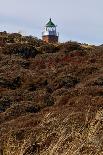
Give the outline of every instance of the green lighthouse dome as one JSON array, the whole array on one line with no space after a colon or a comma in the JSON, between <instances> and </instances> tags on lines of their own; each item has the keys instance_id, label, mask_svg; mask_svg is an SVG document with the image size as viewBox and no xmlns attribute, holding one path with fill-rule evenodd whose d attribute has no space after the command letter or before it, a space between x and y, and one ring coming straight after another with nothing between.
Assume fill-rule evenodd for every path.
<instances>
[{"instance_id":1,"label":"green lighthouse dome","mask_svg":"<svg viewBox=\"0 0 103 155\"><path fill-rule=\"evenodd\" d=\"M46 25L46 27L56 27L54 23L52 22L51 17L49 21Z\"/></svg>"}]
</instances>

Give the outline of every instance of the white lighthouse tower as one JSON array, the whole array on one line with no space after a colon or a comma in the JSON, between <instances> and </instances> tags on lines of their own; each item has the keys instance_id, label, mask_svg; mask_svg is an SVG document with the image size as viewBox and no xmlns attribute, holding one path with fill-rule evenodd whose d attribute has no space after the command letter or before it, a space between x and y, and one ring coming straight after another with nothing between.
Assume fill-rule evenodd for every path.
<instances>
[{"instance_id":1,"label":"white lighthouse tower","mask_svg":"<svg viewBox=\"0 0 103 155\"><path fill-rule=\"evenodd\" d=\"M45 24L44 31L42 33L42 37L43 41L44 41L48 43L57 43L58 41L59 33L56 32L56 25L52 22L51 17L49 21L46 25Z\"/></svg>"}]
</instances>

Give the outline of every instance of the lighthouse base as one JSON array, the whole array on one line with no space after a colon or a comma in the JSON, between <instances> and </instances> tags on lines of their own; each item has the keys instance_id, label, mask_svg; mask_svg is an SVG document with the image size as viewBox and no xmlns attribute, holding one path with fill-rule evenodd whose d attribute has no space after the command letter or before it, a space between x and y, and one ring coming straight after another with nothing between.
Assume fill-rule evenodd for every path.
<instances>
[{"instance_id":1,"label":"lighthouse base","mask_svg":"<svg viewBox=\"0 0 103 155\"><path fill-rule=\"evenodd\" d=\"M58 43L58 36L54 36L50 35L52 36L48 35L46 36L42 36L42 40L48 43Z\"/></svg>"}]
</instances>

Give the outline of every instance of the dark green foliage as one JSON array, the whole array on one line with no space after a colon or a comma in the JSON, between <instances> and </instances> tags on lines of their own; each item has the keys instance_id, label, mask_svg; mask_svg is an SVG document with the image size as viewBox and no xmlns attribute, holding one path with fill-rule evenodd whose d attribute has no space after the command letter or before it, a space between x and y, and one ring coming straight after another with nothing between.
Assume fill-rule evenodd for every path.
<instances>
[{"instance_id":1,"label":"dark green foliage","mask_svg":"<svg viewBox=\"0 0 103 155\"><path fill-rule=\"evenodd\" d=\"M60 51L67 53L71 51L77 50L81 50L81 47L79 43L75 42L67 42L60 45Z\"/></svg>"},{"instance_id":2,"label":"dark green foliage","mask_svg":"<svg viewBox=\"0 0 103 155\"><path fill-rule=\"evenodd\" d=\"M29 43L29 44L33 46L38 47L43 44L43 41L42 40L37 38L37 37L30 36L26 36L22 38L22 41L26 42L25 41Z\"/></svg>"},{"instance_id":3,"label":"dark green foliage","mask_svg":"<svg viewBox=\"0 0 103 155\"><path fill-rule=\"evenodd\" d=\"M39 49L40 52L49 53L54 53L59 51L59 46L56 46L52 44L45 44L47 45L42 45Z\"/></svg>"},{"instance_id":4,"label":"dark green foliage","mask_svg":"<svg viewBox=\"0 0 103 155\"><path fill-rule=\"evenodd\" d=\"M17 54L25 58L30 58L30 57L34 58L37 54L38 52L35 47L29 44L22 44L18 43L20 44L14 44L6 45L4 49L4 52L2 53L9 54Z\"/></svg>"}]
</instances>

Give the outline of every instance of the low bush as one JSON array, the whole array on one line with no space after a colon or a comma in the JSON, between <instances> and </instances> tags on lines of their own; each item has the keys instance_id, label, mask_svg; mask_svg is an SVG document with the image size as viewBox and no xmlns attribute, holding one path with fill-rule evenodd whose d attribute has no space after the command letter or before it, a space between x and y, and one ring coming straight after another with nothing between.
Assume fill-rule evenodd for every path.
<instances>
[{"instance_id":1,"label":"low bush","mask_svg":"<svg viewBox=\"0 0 103 155\"><path fill-rule=\"evenodd\" d=\"M44 98L44 104L46 104L46 106L50 106L54 105L54 101L53 97L52 97L48 95L47 94Z\"/></svg>"},{"instance_id":2,"label":"low bush","mask_svg":"<svg viewBox=\"0 0 103 155\"><path fill-rule=\"evenodd\" d=\"M0 101L0 112L4 112L7 108L9 108L12 103L10 99L6 98L1 98Z\"/></svg>"},{"instance_id":3,"label":"low bush","mask_svg":"<svg viewBox=\"0 0 103 155\"><path fill-rule=\"evenodd\" d=\"M23 130L17 130L19 131L15 131L12 133L12 137L19 141L23 140L25 136L25 131Z\"/></svg>"},{"instance_id":4,"label":"low bush","mask_svg":"<svg viewBox=\"0 0 103 155\"><path fill-rule=\"evenodd\" d=\"M38 105L34 105L36 106L28 106L25 111L31 113L36 113L40 111L40 106Z\"/></svg>"},{"instance_id":5,"label":"low bush","mask_svg":"<svg viewBox=\"0 0 103 155\"><path fill-rule=\"evenodd\" d=\"M75 42L67 42L60 45L60 51L67 53L71 51L77 50L81 50L81 47L79 43Z\"/></svg>"},{"instance_id":6,"label":"low bush","mask_svg":"<svg viewBox=\"0 0 103 155\"><path fill-rule=\"evenodd\" d=\"M30 57L34 58L38 53L37 49L33 46L28 44L22 44L18 43L20 44L14 44L6 45L4 49L3 48L3 53L6 54L17 54L25 58L30 58Z\"/></svg>"},{"instance_id":7,"label":"low bush","mask_svg":"<svg viewBox=\"0 0 103 155\"><path fill-rule=\"evenodd\" d=\"M50 85L49 84L46 88L47 93L53 93L53 87Z\"/></svg>"},{"instance_id":8,"label":"low bush","mask_svg":"<svg viewBox=\"0 0 103 155\"><path fill-rule=\"evenodd\" d=\"M75 77L71 76L65 76L55 79L55 81L53 81L53 84L55 89L59 89L63 87L68 88L74 87L79 81L79 79Z\"/></svg>"},{"instance_id":9,"label":"low bush","mask_svg":"<svg viewBox=\"0 0 103 155\"><path fill-rule=\"evenodd\" d=\"M59 51L59 46L58 46L51 44L45 44L47 45L42 45L39 49L40 52L49 53L54 53Z\"/></svg>"},{"instance_id":10,"label":"low bush","mask_svg":"<svg viewBox=\"0 0 103 155\"><path fill-rule=\"evenodd\" d=\"M26 61L23 61L19 62L20 66L25 69L28 69L30 65L30 62Z\"/></svg>"},{"instance_id":11,"label":"low bush","mask_svg":"<svg viewBox=\"0 0 103 155\"><path fill-rule=\"evenodd\" d=\"M94 83L94 85L103 86L103 77L101 77L97 79Z\"/></svg>"},{"instance_id":12,"label":"low bush","mask_svg":"<svg viewBox=\"0 0 103 155\"><path fill-rule=\"evenodd\" d=\"M0 79L0 86L3 88L7 88L15 90L15 89L20 87L21 85L21 79L18 75L18 77L14 78L14 80L10 81L3 78Z\"/></svg>"},{"instance_id":13,"label":"low bush","mask_svg":"<svg viewBox=\"0 0 103 155\"><path fill-rule=\"evenodd\" d=\"M35 141L35 144L30 145L25 151L26 152L22 154L24 155L29 155L38 154L40 149L39 143L38 145Z\"/></svg>"},{"instance_id":14,"label":"low bush","mask_svg":"<svg viewBox=\"0 0 103 155\"><path fill-rule=\"evenodd\" d=\"M35 91L37 88L38 87L34 84L30 84L28 87L28 90L31 91Z\"/></svg>"}]
</instances>

